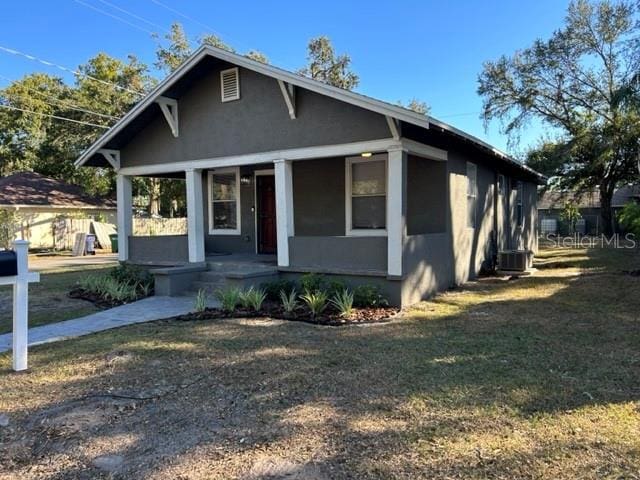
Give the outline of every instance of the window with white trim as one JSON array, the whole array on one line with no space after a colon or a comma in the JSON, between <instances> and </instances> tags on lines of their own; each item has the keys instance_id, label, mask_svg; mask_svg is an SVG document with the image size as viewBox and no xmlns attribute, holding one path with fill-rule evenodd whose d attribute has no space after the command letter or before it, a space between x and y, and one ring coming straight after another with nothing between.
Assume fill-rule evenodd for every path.
<instances>
[{"instance_id":1,"label":"window with white trim","mask_svg":"<svg viewBox=\"0 0 640 480\"><path fill-rule=\"evenodd\" d=\"M368 157L350 157L346 159L346 229L348 235L386 235L386 198L387 168L386 155L379 154Z\"/></svg>"},{"instance_id":2,"label":"window with white trim","mask_svg":"<svg viewBox=\"0 0 640 480\"><path fill-rule=\"evenodd\" d=\"M240 234L240 187L239 170L236 168L220 169L209 172L208 178L209 188L209 226L210 234Z\"/></svg>"},{"instance_id":3,"label":"window with white trim","mask_svg":"<svg viewBox=\"0 0 640 480\"><path fill-rule=\"evenodd\" d=\"M467 178L467 210L468 208L467 217L467 226L471 229L476 227L478 186L477 185L477 166L471 162L467 162L466 166Z\"/></svg>"},{"instance_id":4,"label":"window with white trim","mask_svg":"<svg viewBox=\"0 0 640 480\"><path fill-rule=\"evenodd\" d=\"M523 199L523 182L519 181L517 183L516 207L517 226L522 227L524 222Z\"/></svg>"}]
</instances>

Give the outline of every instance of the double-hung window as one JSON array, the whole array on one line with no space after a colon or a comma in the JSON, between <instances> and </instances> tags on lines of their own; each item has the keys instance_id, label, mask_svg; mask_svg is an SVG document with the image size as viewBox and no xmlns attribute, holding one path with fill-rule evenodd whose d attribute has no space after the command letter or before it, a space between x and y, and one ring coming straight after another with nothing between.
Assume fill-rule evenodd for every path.
<instances>
[{"instance_id":1,"label":"double-hung window","mask_svg":"<svg viewBox=\"0 0 640 480\"><path fill-rule=\"evenodd\" d=\"M225 234L229 235L240 234L240 186L239 173L237 168L229 169L218 169L209 173L209 226L210 234Z\"/></svg>"},{"instance_id":2,"label":"double-hung window","mask_svg":"<svg viewBox=\"0 0 640 480\"><path fill-rule=\"evenodd\" d=\"M523 199L523 182L519 181L517 183L516 210L517 222L517 227L522 227L524 222Z\"/></svg>"},{"instance_id":3,"label":"double-hung window","mask_svg":"<svg viewBox=\"0 0 640 480\"><path fill-rule=\"evenodd\" d=\"M347 235L386 235L386 198L387 168L386 155L380 154L367 157L348 157L346 163L346 227Z\"/></svg>"},{"instance_id":4,"label":"double-hung window","mask_svg":"<svg viewBox=\"0 0 640 480\"><path fill-rule=\"evenodd\" d=\"M468 161L466 165L467 177L467 226L470 228L476 228L476 217L478 189L477 184L477 165Z\"/></svg>"}]
</instances>

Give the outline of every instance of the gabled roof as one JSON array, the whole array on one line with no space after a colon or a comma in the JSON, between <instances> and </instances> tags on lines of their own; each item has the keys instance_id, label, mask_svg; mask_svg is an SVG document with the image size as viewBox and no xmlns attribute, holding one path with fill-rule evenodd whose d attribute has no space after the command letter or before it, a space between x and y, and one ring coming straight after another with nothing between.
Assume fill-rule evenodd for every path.
<instances>
[{"instance_id":1,"label":"gabled roof","mask_svg":"<svg viewBox=\"0 0 640 480\"><path fill-rule=\"evenodd\" d=\"M545 180L544 176L476 137L432 117L364 95L340 88L267 64L259 62L238 54L207 45L202 45L179 67L162 81L112 127L106 132L76 160L76 167L84 164L139 115L152 104L204 58L210 56L227 62L329 97L426 129L435 127L468 141L492 155L541 181Z\"/></svg>"},{"instance_id":2,"label":"gabled roof","mask_svg":"<svg viewBox=\"0 0 640 480\"><path fill-rule=\"evenodd\" d=\"M116 209L114 200L96 198L89 195L79 186L71 184L33 172L19 172L0 179L0 207L6 206L17 207L41 207L93 209Z\"/></svg>"}]
</instances>

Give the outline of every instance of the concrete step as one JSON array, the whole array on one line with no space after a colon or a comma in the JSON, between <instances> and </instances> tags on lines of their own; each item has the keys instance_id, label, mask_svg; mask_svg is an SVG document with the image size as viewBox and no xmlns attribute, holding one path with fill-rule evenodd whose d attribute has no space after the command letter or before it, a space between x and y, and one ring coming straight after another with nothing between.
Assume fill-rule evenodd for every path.
<instances>
[{"instance_id":1,"label":"concrete step","mask_svg":"<svg viewBox=\"0 0 640 480\"><path fill-rule=\"evenodd\" d=\"M193 282L189 290L193 291L197 293L201 289L205 291L206 293L210 294L214 294L218 290L223 289L225 285L225 281L219 282L213 282L198 280Z\"/></svg>"}]
</instances>

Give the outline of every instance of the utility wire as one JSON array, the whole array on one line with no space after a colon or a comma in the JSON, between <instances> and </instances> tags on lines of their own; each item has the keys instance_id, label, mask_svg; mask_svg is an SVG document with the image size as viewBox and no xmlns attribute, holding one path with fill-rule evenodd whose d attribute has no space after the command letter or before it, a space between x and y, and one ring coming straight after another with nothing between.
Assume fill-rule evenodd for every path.
<instances>
[{"instance_id":1,"label":"utility wire","mask_svg":"<svg viewBox=\"0 0 640 480\"><path fill-rule=\"evenodd\" d=\"M153 3L177 15L198 25L210 32L215 34L221 37L225 37L221 33L217 31L208 25L175 9L163 3L158 0L149 0Z\"/></svg>"},{"instance_id":2,"label":"utility wire","mask_svg":"<svg viewBox=\"0 0 640 480\"><path fill-rule=\"evenodd\" d=\"M104 15L108 16L119 21L139 30L149 34L149 35L153 36L155 33L145 28L135 24L123 18L101 9L85 2L81 0L73 0L77 3Z\"/></svg>"},{"instance_id":3,"label":"utility wire","mask_svg":"<svg viewBox=\"0 0 640 480\"><path fill-rule=\"evenodd\" d=\"M53 67L74 75L84 77L99 83L117 88L117 89L138 95L145 95L145 93L127 88L92 76L66 67L37 57L23 52L0 45L0 51L14 55L23 57L50 67Z\"/></svg>"},{"instance_id":4,"label":"utility wire","mask_svg":"<svg viewBox=\"0 0 640 480\"><path fill-rule=\"evenodd\" d=\"M145 23L162 31L168 31L167 29L160 25L154 22L150 21L145 18L141 16L131 12L125 9L106 0L96 0L101 3L121 12Z\"/></svg>"},{"instance_id":5,"label":"utility wire","mask_svg":"<svg viewBox=\"0 0 640 480\"><path fill-rule=\"evenodd\" d=\"M21 87L26 90L42 97L50 99L52 101L57 102L57 105L50 104L47 102L43 102L50 105L55 106L59 106L82 112L92 114L101 117L113 120L118 120L120 117L93 111L69 102L65 100L62 100L52 95L49 95L36 89L24 86ZM0 74L0 78L4 79L8 81L12 82L12 80ZM18 93L17 95L23 98L29 98Z\"/></svg>"},{"instance_id":6,"label":"utility wire","mask_svg":"<svg viewBox=\"0 0 640 480\"><path fill-rule=\"evenodd\" d=\"M109 126L97 124L68 118L55 115L38 112L33 111L7 105L0 104L0 108L3 108L18 111L25 113L47 117L53 118L54 119L66 121L84 125L106 129L110 128Z\"/></svg>"},{"instance_id":7,"label":"utility wire","mask_svg":"<svg viewBox=\"0 0 640 480\"><path fill-rule=\"evenodd\" d=\"M119 118L111 115L103 114L89 110L83 108L65 104L61 101L54 98L55 97L44 95L49 98L58 103L51 103L44 100L39 100L43 103L50 106L59 108L61 107L76 111L94 115L111 120L118 120ZM20 98L25 99L29 99L30 97L24 95L18 94L12 94ZM6 96L7 99L12 95Z\"/></svg>"}]
</instances>

